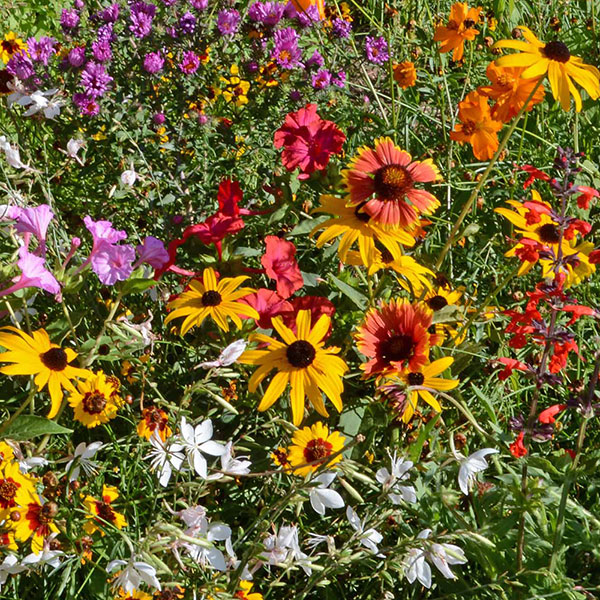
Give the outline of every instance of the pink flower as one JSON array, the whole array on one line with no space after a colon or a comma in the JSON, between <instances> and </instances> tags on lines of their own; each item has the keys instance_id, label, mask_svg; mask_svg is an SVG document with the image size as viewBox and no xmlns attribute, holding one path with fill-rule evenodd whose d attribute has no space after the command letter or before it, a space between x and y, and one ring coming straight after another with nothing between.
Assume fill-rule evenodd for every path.
<instances>
[{"instance_id":1,"label":"pink flower","mask_svg":"<svg viewBox=\"0 0 600 600\"><path fill-rule=\"evenodd\" d=\"M275 291L264 288L260 288L256 293L241 298L240 301L247 304L255 309L259 313L260 317L257 321L257 326L263 329L268 329L272 328L271 319L275 316L292 311L292 305L287 301L279 296Z\"/></svg>"},{"instance_id":2,"label":"pink flower","mask_svg":"<svg viewBox=\"0 0 600 600\"><path fill-rule=\"evenodd\" d=\"M277 292L282 298L286 299L303 286L303 278L295 258L296 249L293 243L282 239L276 236L268 236L265 238L266 248L265 254L261 257L261 263L265 269L268 277L276 281Z\"/></svg>"},{"instance_id":3,"label":"pink flower","mask_svg":"<svg viewBox=\"0 0 600 600\"><path fill-rule=\"evenodd\" d=\"M33 235L38 239L40 246L40 253L45 254L46 239L47 231L50 222L55 216L48 205L40 205L36 207L22 208L18 209L18 213L15 213L16 222L15 227L19 233L25 234L26 238L26 246L28 242L29 235Z\"/></svg>"},{"instance_id":4,"label":"pink flower","mask_svg":"<svg viewBox=\"0 0 600 600\"><path fill-rule=\"evenodd\" d=\"M301 171L299 179L307 179L313 171L325 169L332 154L336 154L340 152L346 138L343 132L333 122L321 119L317 112L317 105L309 104L304 108L288 114L281 128L275 133L274 144L277 149L283 147L282 162L287 170L292 171L299 167Z\"/></svg>"},{"instance_id":5,"label":"pink flower","mask_svg":"<svg viewBox=\"0 0 600 600\"><path fill-rule=\"evenodd\" d=\"M10 287L0 292L0 296L4 296L15 292L21 289L31 287L36 287L44 290L52 294L58 294L60 291L60 286L54 275L47 270L45 266L45 259L28 252L27 247L23 246L19 249L19 259L17 263L22 272L20 278Z\"/></svg>"},{"instance_id":6,"label":"pink flower","mask_svg":"<svg viewBox=\"0 0 600 600\"><path fill-rule=\"evenodd\" d=\"M133 262L135 259L135 248L131 245L114 245L104 242L98 250L94 254L92 258L92 269L97 275L100 281L106 285L113 285L118 281L124 281L130 276L133 270Z\"/></svg>"},{"instance_id":7,"label":"pink flower","mask_svg":"<svg viewBox=\"0 0 600 600\"><path fill-rule=\"evenodd\" d=\"M114 244L127 238L127 233L123 230L116 230L112 227L112 223L109 221L100 220L95 222L88 216L86 216L83 221L87 229L92 234L94 247L100 244L101 241L105 241L110 244Z\"/></svg>"},{"instance_id":8,"label":"pink flower","mask_svg":"<svg viewBox=\"0 0 600 600\"><path fill-rule=\"evenodd\" d=\"M146 263L155 269L161 269L169 260L169 255L162 241L152 236L147 236L144 240L142 244L136 247L139 256L137 264Z\"/></svg>"},{"instance_id":9,"label":"pink flower","mask_svg":"<svg viewBox=\"0 0 600 600\"><path fill-rule=\"evenodd\" d=\"M324 314L331 317L335 314L336 310L334 305L325 297L313 296L305 296L301 297L296 297L288 301L291 310L286 311L282 313L284 324L296 333L296 316L300 310L311 310L311 328L314 327L320 316ZM331 332L332 327L331 323L327 335Z\"/></svg>"}]
</instances>

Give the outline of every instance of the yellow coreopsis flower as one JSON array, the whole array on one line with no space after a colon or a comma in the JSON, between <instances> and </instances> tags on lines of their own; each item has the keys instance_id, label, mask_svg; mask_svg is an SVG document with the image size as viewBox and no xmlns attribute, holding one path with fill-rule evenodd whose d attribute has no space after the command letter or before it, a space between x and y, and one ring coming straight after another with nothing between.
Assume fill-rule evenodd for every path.
<instances>
[{"instance_id":1,"label":"yellow coreopsis flower","mask_svg":"<svg viewBox=\"0 0 600 600\"><path fill-rule=\"evenodd\" d=\"M69 403L74 411L74 418L88 428L92 428L107 422L116 417L118 409L125 403L118 393L119 386L115 385L114 378L108 377L100 370L94 377L79 383L76 391L70 394Z\"/></svg>"},{"instance_id":2,"label":"yellow coreopsis flower","mask_svg":"<svg viewBox=\"0 0 600 600\"><path fill-rule=\"evenodd\" d=\"M31 536L31 550L36 554L42 551L44 540L50 535L59 531L53 520L57 512L58 508L54 502L48 502L41 504L37 501L31 502L11 515L11 527L13 528L15 539L19 541L27 541ZM18 520L15 515L19 516Z\"/></svg>"},{"instance_id":3,"label":"yellow coreopsis flower","mask_svg":"<svg viewBox=\"0 0 600 600\"><path fill-rule=\"evenodd\" d=\"M547 75L555 100L559 101L562 107L567 112L570 108L570 97L573 96L577 112L581 111L582 105L581 96L573 82L581 86L589 95L594 100L600 96L600 71L594 66L585 64L581 58L572 55L566 45L562 41L556 40L545 43L539 40L528 27L522 26L518 28L523 32L524 40L499 40L493 48L507 48L519 50L520 53L504 56L496 60L496 64L501 67L526 67L521 75L523 79L539 78Z\"/></svg>"},{"instance_id":4,"label":"yellow coreopsis flower","mask_svg":"<svg viewBox=\"0 0 600 600\"><path fill-rule=\"evenodd\" d=\"M102 535L105 535L103 528L107 527L107 522L120 529L126 526L127 522L124 516L113 509L112 502L120 496L116 487L103 485L102 499L98 500L88 494L83 501L84 506L88 514L86 516L87 521L84 526L84 530L91 535L96 531L100 530Z\"/></svg>"},{"instance_id":5,"label":"yellow coreopsis flower","mask_svg":"<svg viewBox=\"0 0 600 600\"><path fill-rule=\"evenodd\" d=\"M222 95L225 100L234 104L235 106L240 107L248 103L248 99L247 95L250 88L250 82L243 80L239 77L239 69L237 65L232 65L230 69L230 78L220 77L221 81L225 84L225 87L222 91Z\"/></svg>"},{"instance_id":6,"label":"yellow coreopsis flower","mask_svg":"<svg viewBox=\"0 0 600 600\"><path fill-rule=\"evenodd\" d=\"M15 510L20 510L29 504L37 501L37 497L34 480L31 475L21 473L18 462L12 460L4 463L0 469L0 521L10 518L11 513Z\"/></svg>"},{"instance_id":7,"label":"yellow coreopsis flower","mask_svg":"<svg viewBox=\"0 0 600 600\"><path fill-rule=\"evenodd\" d=\"M295 474L303 477L315 471L326 462L326 468L330 468L343 459L340 451L344 448L345 437L336 431L329 433L327 426L319 422L311 427L306 427L295 432L292 439L292 445L288 448L289 453L288 457L291 471ZM328 456L336 455L328 461Z\"/></svg>"},{"instance_id":8,"label":"yellow coreopsis flower","mask_svg":"<svg viewBox=\"0 0 600 600\"><path fill-rule=\"evenodd\" d=\"M10 31L4 35L4 39L0 41L0 60L6 65L13 56L19 52L27 50L27 46L20 37L19 39L14 32Z\"/></svg>"}]
</instances>

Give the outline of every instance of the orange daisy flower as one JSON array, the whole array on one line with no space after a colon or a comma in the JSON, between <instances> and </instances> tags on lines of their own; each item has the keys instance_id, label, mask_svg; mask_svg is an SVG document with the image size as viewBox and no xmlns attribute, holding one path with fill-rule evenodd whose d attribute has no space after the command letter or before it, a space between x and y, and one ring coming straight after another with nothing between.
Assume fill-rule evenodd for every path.
<instances>
[{"instance_id":1,"label":"orange daisy flower","mask_svg":"<svg viewBox=\"0 0 600 600\"><path fill-rule=\"evenodd\" d=\"M438 169L430 159L423 161L413 161L409 153L400 149L389 137L376 139L374 149L365 146L361 147L358 154L350 163L350 168L342 172L344 182L352 203L362 205L361 210L370 216L375 223L385 226L395 227L400 226L406 227L418 221L420 213L430 213L440 206L439 202L431 193L415 187L415 183L425 183L435 181L441 178Z\"/></svg>"},{"instance_id":2,"label":"orange daisy flower","mask_svg":"<svg viewBox=\"0 0 600 600\"><path fill-rule=\"evenodd\" d=\"M478 93L497 101L491 110L491 115L494 120L506 123L513 119L521 109L537 83L538 78L524 79L521 76L526 67L500 67L492 62L487 66L486 75L491 82L491 86L482 86L477 89ZM544 100L545 90L542 84L536 91L525 110L529 111Z\"/></svg>"},{"instance_id":3,"label":"orange daisy flower","mask_svg":"<svg viewBox=\"0 0 600 600\"><path fill-rule=\"evenodd\" d=\"M443 42L439 52L444 53L453 51L452 60L458 61L463 58L465 41L472 41L480 32L473 27L479 22L482 7L474 8L469 9L466 2L457 2L452 5L448 22L446 26L437 26L433 40L439 42Z\"/></svg>"},{"instance_id":4,"label":"orange daisy flower","mask_svg":"<svg viewBox=\"0 0 600 600\"><path fill-rule=\"evenodd\" d=\"M387 375L407 369L415 371L428 362L430 347L438 343L440 336L428 332L432 322L433 313L425 304L410 304L406 299L392 300L388 303L384 303L378 308L369 311L356 336L358 350L371 360L360 366L365 372L364 377Z\"/></svg>"},{"instance_id":5,"label":"orange daisy flower","mask_svg":"<svg viewBox=\"0 0 600 600\"><path fill-rule=\"evenodd\" d=\"M460 143L469 143L472 147L474 156L480 160L490 160L498 148L499 144L497 133L502 127L502 123L493 119L491 113L487 97L482 95L475 91L468 94L466 98L459 103L459 118L460 122L450 134L451 139Z\"/></svg>"}]
</instances>

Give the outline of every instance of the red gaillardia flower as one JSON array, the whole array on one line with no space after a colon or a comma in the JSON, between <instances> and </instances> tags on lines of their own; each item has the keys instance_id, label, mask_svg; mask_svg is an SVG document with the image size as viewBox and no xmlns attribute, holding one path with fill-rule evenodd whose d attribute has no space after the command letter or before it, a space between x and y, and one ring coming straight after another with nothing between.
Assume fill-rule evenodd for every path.
<instances>
[{"instance_id":1,"label":"red gaillardia flower","mask_svg":"<svg viewBox=\"0 0 600 600\"><path fill-rule=\"evenodd\" d=\"M374 149L364 146L360 148L357 156L351 161L349 169L343 171L344 182L352 203L362 205L361 210L370 216L374 222L381 225L394 227L399 226L407 227L415 223L421 213L430 214L441 204L432 194L415 186L414 184L432 182L440 179L439 171L430 158L424 161L413 161L409 153L401 149L388 137L376 139Z\"/></svg>"},{"instance_id":2,"label":"red gaillardia flower","mask_svg":"<svg viewBox=\"0 0 600 600\"><path fill-rule=\"evenodd\" d=\"M439 336L428 332L432 322L433 313L425 304L412 304L403 299L393 300L369 311L356 336L358 350L371 360L360 366L365 372L365 377L387 375L407 369L416 370L428 362L430 347L438 343Z\"/></svg>"}]
</instances>

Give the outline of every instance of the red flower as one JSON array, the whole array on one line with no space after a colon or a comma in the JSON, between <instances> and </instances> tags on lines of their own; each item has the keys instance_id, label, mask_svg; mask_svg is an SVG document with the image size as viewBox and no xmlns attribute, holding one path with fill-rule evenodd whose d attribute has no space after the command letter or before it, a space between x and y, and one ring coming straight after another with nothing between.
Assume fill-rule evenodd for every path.
<instances>
[{"instance_id":1,"label":"red flower","mask_svg":"<svg viewBox=\"0 0 600 600\"><path fill-rule=\"evenodd\" d=\"M553 351L553 355L549 364L549 373L557 373L561 370L566 367L568 359L568 355L570 351L573 351L579 355L578 344L573 340L569 340L565 342L554 342Z\"/></svg>"},{"instance_id":2,"label":"red flower","mask_svg":"<svg viewBox=\"0 0 600 600\"><path fill-rule=\"evenodd\" d=\"M544 172L536 168L531 165L524 165L519 167L522 170L529 174L528 178L523 185L523 189L526 189L528 187L537 179L544 181L550 181L551 177Z\"/></svg>"},{"instance_id":3,"label":"red flower","mask_svg":"<svg viewBox=\"0 0 600 600\"><path fill-rule=\"evenodd\" d=\"M509 445L509 449L512 455L516 458L518 458L526 456L528 452L523 442L524 436L524 432L520 432L518 436L514 442Z\"/></svg>"},{"instance_id":4,"label":"red flower","mask_svg":"<svg viewBox=\"0 0 600 600\"><path fill-rule=\"evenodd\" d=\"M282 239L276 236L268 236L265 238L266 248L265 254L261 257L261 263L265 269L267 276L276 281L277 289L277 293L284 299L289 298L292 294L303 286L303 279L295 257L296 249L293 243Z\"/></svg>"},{"instance_id":5,"label":"red flower","mask_svg":"<svg viewBox=\"0 0 600 600\"><path fill-rule=\"evenodd\" d=\"M322 119L317 113L317 105L309 104L304 108L288 114L281 128L275 133L274 144L277 149L283 147L282 162L287 170L292 171L299 167L301 171L298 179L306 179L315 171L325 169L329 161L331 155L339 153L346 138L344 134L334 122Z\"/></svg>"},{"instance_id":6,"label":"red flower","mask_svg":"<svg viewBox=\"0 0 600 600\"><path fill-rule=\"evenodd\" d=\"M551 406L544 410L540 413L538 418L539 422L546 424L551 424L555 422L555 416L567 408L567 404L556 404Z\"/></svg>"},{"instance_id":7,"label":"red flower","mask_svg":"<svg viewBox=\"0 0 600 600\"><path fill-rule=\"evenodd\" d=\"M576 190L582 194L577 197L577 206L583 209L588 209L591 201L593 199L600 196L600 192L599 192L593 188L588 187L579 185Z\"/></svg>"},{"instance_id":8,"label":"red flower","mask_svg":"<svg viewBox=\"0 0 600 600\"><path fill-rule=\"evenodd\" d=\"M563 311L572 313L572 317L567 323L566 325L570 325L574 323L577 319L584 315L591 316L597 316L597 312L590 307L582 305L564 305L562 308Z\"/></svg>"},{"instance_id":9,"label":"red flower","mask_svg":"<svg viewBox=\"0 0 600 600\"><path fill-rule=\"evenodd\" d=\"M240 299L240 302L244 302L255 309L259 313L260 317L257 321L258 328L267 329L273 328L271 322L272 317L292 311L292 307L290 303L280 296L275 291L264 288L260 288L255 294L251 294Z\"/></svg>"},{"instance_id":10,"label":"red flower","mask_svg":"<svg viewBox=\"0 0 600 600\"><path fill-rule=\"evenodd\" d=\"M336 310L334 305L325 297L311 296L304 296L291 299L287 304L291 307L286 311L281 313L284 321L284 324L296 333L296 315L301 310L311 310L311 328L314 327L320 316L324 314L331 317L335 314ZM332 328L331 323L327 335L328 336Z\"/></svg>"},{"instance_id":11,"label":"red flower","mask_svg":"<svg viewBox=\"0 0 600 600\"><path fill-rule=\"evenodd\" d=\"M576 456L576 451L571 449L565 449L565 453L566 453L570 456L572 460L574 460Z\"/></svg>"},{"instance_id":12,"label":"red flower","mask_svg":"<svg viewBox=\"0 0 600 600\"><path fill-rule=\"evenodd\" d=\"M505 380L512 374L513 370L518 370L526 372L531 372L531 368L528 364L518 361L518 360L505 357L502 357L497 359L496 361L506 366L498 375L500 380Z\"/></svg>"},{"instance_id":13,"label":"red flower","mask_svg":"<svg viewBox=\"0 0 600 600\"><path fill-rule=\"evenodd\" d=\"M238 216L240 213L239 203L243 197L243 193L238 182L226 179L220 183L217 198L219 206L218 213L229 216Z\"/></svg>"}]
</instances>

